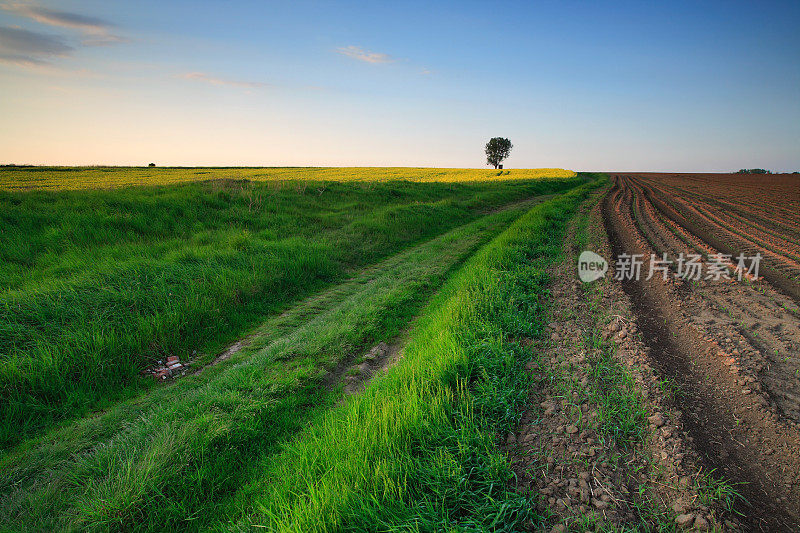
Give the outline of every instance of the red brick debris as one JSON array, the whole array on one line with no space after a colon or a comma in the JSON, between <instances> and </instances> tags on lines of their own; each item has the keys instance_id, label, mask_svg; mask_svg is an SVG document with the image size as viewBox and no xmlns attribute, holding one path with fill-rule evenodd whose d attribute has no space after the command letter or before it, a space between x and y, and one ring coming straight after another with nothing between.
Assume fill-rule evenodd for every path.
<instances>
[{"instance_id":1,"label":"red brick debris","mask_svg":"<svg viewBox=\"0 0 800 533\"><path fill-rule=\"evenodd\" d=\"M157 365L146 370L144 373L152 376L156 381L162 381L175 376L181 374L185 368L181 363L178 356L169 356L165 363L159 360Z\"/></svg>"}]
</instances>

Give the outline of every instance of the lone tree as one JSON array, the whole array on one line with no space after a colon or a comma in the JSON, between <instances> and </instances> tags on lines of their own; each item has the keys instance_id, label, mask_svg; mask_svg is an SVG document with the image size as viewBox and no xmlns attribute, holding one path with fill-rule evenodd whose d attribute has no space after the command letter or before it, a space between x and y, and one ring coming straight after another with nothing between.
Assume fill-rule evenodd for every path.
<instances>
[{"instance_id":1,"label":"lone tree","mask_svg":"<svg viewBox=\"0 0 800 533\"><path fill-rule=\"evenodd\" d=\"M501 162L508 157L513 146L509 139L500 137L494 137L485 145L485 151L487 158L487 164L493 165L496 170Z\"/></svg>"}]
</instances>

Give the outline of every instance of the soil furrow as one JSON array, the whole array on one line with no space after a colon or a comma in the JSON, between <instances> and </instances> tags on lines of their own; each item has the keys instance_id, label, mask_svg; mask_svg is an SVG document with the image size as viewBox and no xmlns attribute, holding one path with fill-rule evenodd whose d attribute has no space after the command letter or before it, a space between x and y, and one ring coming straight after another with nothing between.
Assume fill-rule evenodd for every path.
<instances>
[{"instance_id":1,"label":"soil furrow","mask_svg":"<svg viewBox=\"0 0 800 533\"><path fill-rule=\"evenodd\" d=\"M792 315L787 315L776 302L786 298L766 287L761 288L769 295L763 294L748 286L704 280L703 284L712 287L712 290L699 289L694 285L686 283L682 286L689 291L702 291L701 301L707 301L710 305L711 324L718 324L709 333L720 343L725 344L730 339L737 338L736 349L752 360L748 362L750 373L763 379L768 392L779 409L793 420L800 420L800 405L795 399L800 393L800 358L795 357L795 346L800 344L800 322ZM670 245L655 247L656 254L666 252L673 258L686 250L679 241L666 238L675 228L665 219L659 217L657 212L645 198L645 194L640 194L634 204L638 209L634 211L638 228L645 231L651 246L655 239ZM685 231L685 241L705 256L718 252ZM642 193L647 190L631 183L631 191ZM768 324L756 334L750 331L754 326ZM748 343L750 347L740 345L744 342Z\"/></svg>"},{"instance_id":2,"label":"soil furrow","mask_svg":"<svg viewBox=\"0 0 800 533\"><path fill-rule=\"evenodd\" d=\"M800 467L800 442L796 427L780 419L768 406L755 387L743 388L737 359L688 319L695 309L683 310L694 303L683 299L672 284L655 279L626 280L623 285L633 302L638 322L650 349L650 357L662 374L676 381L681 388L680 403L683 408L683 419L707 468L715 469L733 483L746 500L738 503L737 508L744 515L740 518L749 529L768 531L795 531L800 524L800 496L796 473ZM614 191L606 200L604 207L606 224L614 253L651 253L633 223L630 210L620 199L625 192ZM627 180L620 180L617 187L628 190ZM722 358L719 353L733 356ZM669 210L662 205L662 212Z\"/></svg>"},{"instance_id":3,"label":"soil furrow","mask_svg":"<svg viewBox=\"0 0 800 533\"><path fill-rule=\"evenodd\" d=\"M515 487L523 493L533 489L541 495L537 509L553 526L553 531L629 528L642 526L670 528L677 524L702 530L720 525L716 505L699 494L701 482L696 455L691 451L678 415L668 408L662 384L648 364L635 322L628 320L630 305L617 282L608 279L585 286L575 279L574 265L579 252L575 232L584 231L589 246L602 254L609 253L598 198L585 204L564 244L565 260L553 270L550 288L552 307L545 337L530 340L535 357L527 366L537 381L518 428L506 436L505 450L509 453L516 474Z\"/></svg>"},{"instance_id":4,"label":"soil furrow","mask_svg":"<svg viewBox=\"0 0 800 533\"><path fill-rule=\"evenodd\" d=\"M792 297L796 302L800 302L800 285L791 276L781 269L781 265L785 267L785 260L773 253L746 243L742 243L730 234L719 235L713 226L688 216L673 205L675 198L664 198L668 195L659 195L653 188L645 186L645 191L653 205L658 210L674 224L681 226L696 238L706 243L720 252L734 256L743 253L747 255L757 252L761 252L764 258L761 262L759 274L765 278L773 285ZM773 265L772 261L778 263Z\"/></svg>"}]
</instances>

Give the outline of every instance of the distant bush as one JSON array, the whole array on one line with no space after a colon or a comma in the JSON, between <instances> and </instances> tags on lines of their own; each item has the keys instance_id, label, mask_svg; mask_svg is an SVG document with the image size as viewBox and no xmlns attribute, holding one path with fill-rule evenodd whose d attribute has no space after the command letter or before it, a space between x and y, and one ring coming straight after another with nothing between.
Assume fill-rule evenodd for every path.
<instances>
[{"instance_id":1,"label":"distant bush","mask_svg":"<svg viewBox=\"0 0 800 533\"><path fill-rule=\"evenodd\" d=\"M154 167L156 166L155 163L150 162L148 166L150 167Z\"/></svg>"},{"instance_id":2,"label":"distant bush","mask_svg":"<svg viewBox=\"0 0 800 533\"><path fill-rule=\"evenodd\" d=\"M772 171L758 168L754 169L741 169L736 173L741 174L772 174Z\"/></svg>"}]
</instances>

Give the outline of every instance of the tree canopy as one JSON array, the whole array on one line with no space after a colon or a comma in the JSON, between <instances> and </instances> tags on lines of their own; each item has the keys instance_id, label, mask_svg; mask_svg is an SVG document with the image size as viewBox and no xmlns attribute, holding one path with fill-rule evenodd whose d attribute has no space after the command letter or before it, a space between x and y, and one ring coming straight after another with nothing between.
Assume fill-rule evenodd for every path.
<instances>
[{"instance_id":1,"label":"tree canopy","mask_svg":"<svg viewBox=\"0 0 800 533\"><path fill-rule=\"evenodd\" d=\"M487 160L487 164L492 165L497 168L502 161L508 157L513 146L509 139L500 137L494 137L486 144L485 149Z\"/></svg>"}]
</instances>

